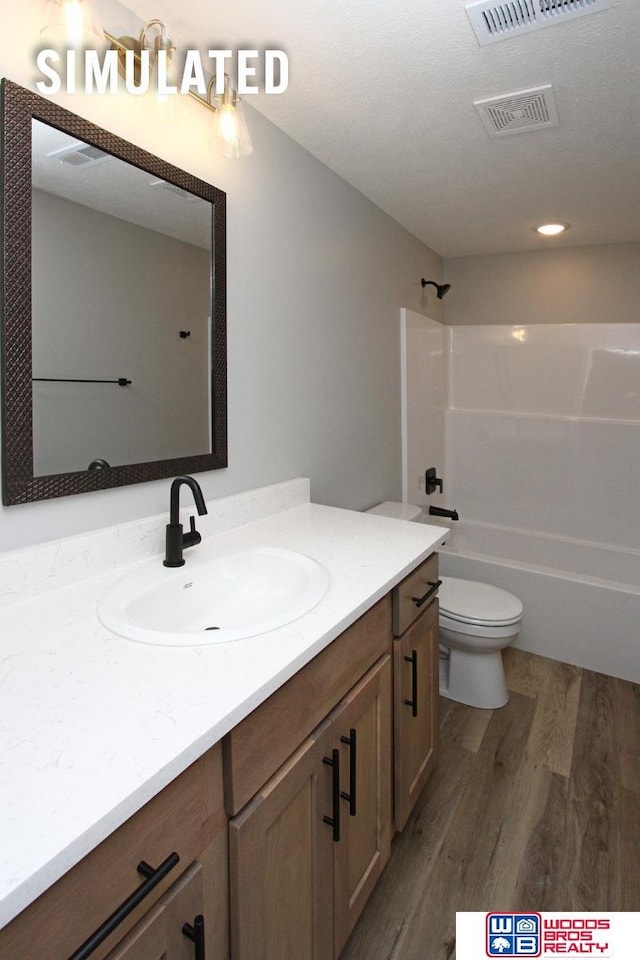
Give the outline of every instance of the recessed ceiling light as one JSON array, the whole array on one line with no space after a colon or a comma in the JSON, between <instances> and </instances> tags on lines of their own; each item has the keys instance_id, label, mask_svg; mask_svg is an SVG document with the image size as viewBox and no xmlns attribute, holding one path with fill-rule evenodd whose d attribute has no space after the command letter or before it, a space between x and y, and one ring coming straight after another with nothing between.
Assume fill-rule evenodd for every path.
<instances>
[{"instance_id":1,"label":"recessed ceiling light","mask_svg":"<svg viewBox=\"0 0 640 960\"><path fill-rule=\"evenodd\" d=\"M556 236L566 231L570 225L566 223L549 223L538 226L534 228L537 232L545 236Z\"/></svg>"}]
</instances>

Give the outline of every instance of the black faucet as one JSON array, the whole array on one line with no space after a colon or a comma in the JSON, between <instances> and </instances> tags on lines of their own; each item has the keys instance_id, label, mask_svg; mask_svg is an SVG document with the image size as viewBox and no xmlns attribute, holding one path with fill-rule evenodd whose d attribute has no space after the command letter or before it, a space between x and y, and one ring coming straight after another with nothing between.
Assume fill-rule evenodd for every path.
<instances>
[{"instance_id":1,"label":"black faucet","mask_svg":"<svg viewBox=\"0 0 640 960\"><path fill-rule=\"evenodd\" d=\"M201 489L198 483L190 476L180 476L173 480L170 493L170 522L166 527L166 554L163 564L168 567L179 567L184 565L183 549L201 543L201 536L195 527L195 520L193 516L190 517L190 531L183 535L183 527L179 520L180 496L180 486L185 485L191 489L199 516L207 514L207 509Z\"/></svg>"},{"instance_id":2,"label":"black faucet","mask_svg":"<svg viewBox=\"0 0 640 960\"><path fill-rule=\"evenodd\" d=\"M454 521L458 521L459 517L457 510L453 509L453 510L448 509L434 506L430 506L428 511L429 515L433 516L446 517Z\"/></svg>"}]
</instances>

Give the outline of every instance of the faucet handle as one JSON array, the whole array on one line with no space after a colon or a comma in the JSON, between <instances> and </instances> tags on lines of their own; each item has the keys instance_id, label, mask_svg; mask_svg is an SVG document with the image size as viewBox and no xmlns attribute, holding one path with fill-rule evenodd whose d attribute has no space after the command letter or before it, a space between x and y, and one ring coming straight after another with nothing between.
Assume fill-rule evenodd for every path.
<instances>
[{"instance_id":1,"label":"faucet handle","mask_svg":"<svg viewBox=\"0 0 640 960\"><path fill-rule=\"evenodd\" d=\"M201 535L197 530L195 526L195 518L192 514L189 519L190 531L183 535L183 547L189 547L197 544L201 542Z\"/></svg>"},{"instance_id":2,"label":"faucet handle","mask_svg":"<svg viewBox=\"0 0 640 960\"><path fill-rule=\"evenodd\" d=\"M426 495L432 495L438 488L441 494L443 491L443 483L442 479L436 476L436 468L428 468L425 473L425 491Z\"/></svg>"}]
</instances>

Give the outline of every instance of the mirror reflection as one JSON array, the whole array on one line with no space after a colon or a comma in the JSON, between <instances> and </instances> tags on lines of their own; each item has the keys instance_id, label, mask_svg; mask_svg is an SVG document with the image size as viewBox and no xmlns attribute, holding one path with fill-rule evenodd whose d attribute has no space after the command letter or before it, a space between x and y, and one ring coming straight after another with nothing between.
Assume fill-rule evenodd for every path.
<instances>
[{"instance_id":1,"label":"mirror reflection","mask_svg":"<svg viewBox=\"0 0 640 960\"><path fill-rule=\"evenodd\" d=\"M32 122L32 283L33 477L162 460L212 453L211 323L212 313L212 203L35 118Z\"/></svg>"},{"instance_id":2,"label":"mirror reflection","mask_svg":"<svg viewBox=\"0 0 640 960\"><path fill-rule=\"evenodd\" d=\"M7 506L227 467L226 274L226 194L217 187L4 78L0 82L0 155L3 247L1 297L2 501Z\"/></svg>"}]
</instances>

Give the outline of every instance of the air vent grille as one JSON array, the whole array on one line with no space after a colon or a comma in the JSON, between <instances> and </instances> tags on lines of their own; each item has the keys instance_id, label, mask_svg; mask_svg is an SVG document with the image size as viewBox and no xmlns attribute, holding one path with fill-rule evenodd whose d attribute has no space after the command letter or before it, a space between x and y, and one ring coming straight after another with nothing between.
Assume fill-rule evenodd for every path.
<instances>
[{"instance_id":1,"label":"air vent grille","mask_svg":"<svg viewBox=\"0 0 640 960\"><path fill-rule=\"evenodd\" d=\"M500 2L493 0L480 0L465 6L466 11L480 45L484 45L583 16L610 8L611 0L507 0Z\"/></svg>"},{"instance_id":2,"label":"air vent grille","mask_svg":"<svg viewBox=\"0 0 640 960\"><path fill-rule=\"evenodd\" d=\"M159 179L150 182L149 186L155 188L160 188L182 199L189 200L199 199L198 197L184 189L172 183Z\"/></svg>"},{"instance_id":3,"label":"air vent grille","mask_svg":"<svg viewBox=\"0 0 640 960\"><path fill-rule=\"evenodd\" d=\"M97 164L110 159L110 155L95 147L88 144L74 144L73 146L63 148L59 150L51 152L48 156L63 164L78 167Z\"/></svg>"},{"instance_id":4,"label":"air vent grille","mask_svg":"<svg viewBox=\"0 0 640 960\"><path fill-rule=\"evenodd\" d=\"M489 135L493 137L500 137L512 134L543 129L559 125L559 119L551 85L537 87L497 97L474 101L474 105Z\"/></svg>"}]
</instances>

